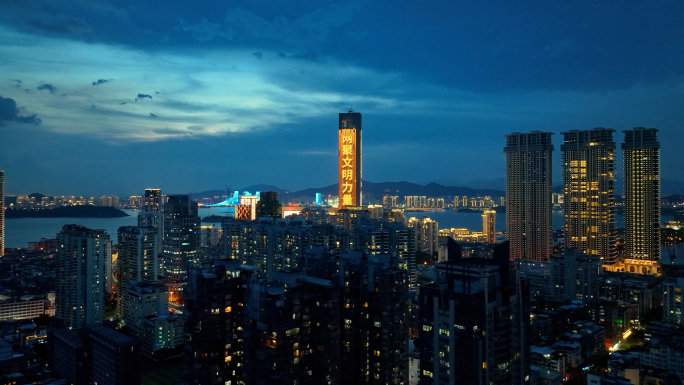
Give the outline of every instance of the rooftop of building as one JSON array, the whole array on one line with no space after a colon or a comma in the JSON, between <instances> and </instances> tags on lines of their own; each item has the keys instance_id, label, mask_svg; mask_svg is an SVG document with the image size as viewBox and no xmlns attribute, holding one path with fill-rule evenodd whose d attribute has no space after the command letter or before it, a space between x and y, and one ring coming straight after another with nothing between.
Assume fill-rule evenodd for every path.
<instances>
[{"instance_id":1,"label":"rooftop of building","mask_svg":"<svg viewBox=\"0 0 684 385\"><path fill-rule=\"evenodd\" d=\"M130 337L118 332L114 330L99 324L92 324L87 326L88 330L118 345L136 345L139 343Z\"/></svg>"}]
</instances>

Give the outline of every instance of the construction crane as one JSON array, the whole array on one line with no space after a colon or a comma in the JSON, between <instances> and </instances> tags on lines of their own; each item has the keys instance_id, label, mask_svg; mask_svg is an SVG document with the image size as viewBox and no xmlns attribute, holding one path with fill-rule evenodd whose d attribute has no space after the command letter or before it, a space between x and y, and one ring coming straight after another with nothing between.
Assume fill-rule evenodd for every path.
<instances>
[{"instance_id":1,"label":"construction crane","mask_svg":"<svg viewBox=\"0 0 684 385\"><path fill-rule=\"evenodd\" d=\"M349 113L352 113L353 111L353 109L349 107L348 107L343 103L341 102L340 104L346 109L347 109Z\"/></svg>"}]
</instances>

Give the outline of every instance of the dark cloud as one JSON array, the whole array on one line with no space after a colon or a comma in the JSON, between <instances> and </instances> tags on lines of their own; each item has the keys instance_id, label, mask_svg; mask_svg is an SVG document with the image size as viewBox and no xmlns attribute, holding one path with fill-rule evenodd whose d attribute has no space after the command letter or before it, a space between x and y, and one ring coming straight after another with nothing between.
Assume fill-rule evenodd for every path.
<instances>
[{"instance_id":1,"label":"dark cloud","mask_svg":"<svg viewBox=\"0 0 684 385\"><path fill-rule=\"evenodd\" d=\"M135 100L141 100L147 98L152 99L153 97L151 95L147 94L138 93L138 94Z\"/></svg>"},{"instance_id":2,"label":"dark cloud","mask_svg":"<svg viewBox=\"0 0 684 385\"><path fill-rule=\"evenodd\" d=\"M37 125L42 123L41 119L37 117L37 113L29 116L21 116L17 117L16 121L20 123L34 124Z\"/></svg>"},{"instance_id":3,"label":"dark cloud","mask_svg":"<svg viewBox=\"0 0 684 385\"><path fill-rule=\"evenodd\" d=\"M91 104L91 109L96 109L96 106L93 104Z\"/></svg>"},{"instance_id":4,"label":"dark cloud","mask_svg":"<svg viewBox=\"0 0 684 385\"><path fill-rule=\"evenodd\" d=\"M0 121L11 121L16 120L19 111L14 100L10 98L4 98L0 95Z\"/></svg>"},{"instance_id":5,"label":"dark cloud","mask_svg":"<svg viewBox=\"0 0 684 385\"><path fill-rule=\"evenodd\" d=\"M261 60L263 57L263 53L261 52L254 52L253 54L257 59Z\"/></svg>"},{"instance_id":6,"label":"dark cloud","mask_svg":"<svg viewBox=\"0 0 684 385\"><path fill-rule=\"evenodd\" d=\"M0 123L9 122L15 121L19 123L26 123L39 124L43 121L35 114L28 116L20 116L15 100L10 98L4 98L0 95Z\"/></svg>"},{"instance_id":7,"label":"dark cloud","mask_svg":"<svg viewBox=\"0 0 684 385\"><path fill-rule=\"evenodd\" d=\"M155 118L159 117L157 115L153 113L149 113L150 117Z\"/></svg>"},{"instance_id":8,"label":"dark cloud","mask_svg":"<svg viewBox=\"0 0 684 385\"><path fill-rule=\"evenodd\" d=\"M50 84L45 83L38 87L37 86L37 90L43 91L47 91L51 93L51 94L55 94L54 93L57 89L56 87Z\"/></svg>"},{"instance_id":9,"label":"dark cloud","mask_svg":"<svg viewBox=\"0 0 684 385\"><path fill-rule=\"evenodd\" d=\"M155 95L158 95L160 93L158 91L154 91Z\"/></svg>"},{"instance_id":10,"label":"dark cloud","mask_svg":"<svg viewBox=\"0 0 684 385\"><path fill-rule=\"evenodd\" d=\"M122 101L124 102L120 102L120 105L124 105L128 103L127 101Z\"/></svg>"},{"instance_id":11,"label":"dark cloud","mask_svg":"<svg viewBox=\"0 0 684 385\"><path fill-rule=\"evenodd\" d=\"M12 81L15 85L13 86L16 88L21 88L21 85L22 81L17 79L13 79Z\"/></svg>"},{"instance_id":12,"label":"dark cloud","mask_svg":"<svg viewBox=\"0 0 684 385\"><path fill-rule=\"evenodd\" d=\"M96 81L92 82L93 87L94 86L106 83L111 81L113 80L103 79L99 79Z\"/></svg>"}]
</instances>

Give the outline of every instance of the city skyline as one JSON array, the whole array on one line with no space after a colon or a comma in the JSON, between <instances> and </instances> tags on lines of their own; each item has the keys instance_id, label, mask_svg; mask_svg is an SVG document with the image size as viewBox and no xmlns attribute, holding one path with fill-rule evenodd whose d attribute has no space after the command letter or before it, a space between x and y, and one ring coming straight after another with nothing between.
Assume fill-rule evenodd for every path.
<instances>
[{"instance_id":1,"label":"city skyline","mask_svg":"<svg viewBox=\"0 0 684 385\"><path fill-rule=\"evenodd\" d=\"M417 8L407 3L388 7L368 2L272 5L259 1L235 7L224 3L209 9L176 2L163 6L116 3L56 4L41 2L0 5L0 52L3 77L0 81L0 137L7 149L0 154L0 164L11 178L9 193L124 194L143 186L159 186L168 191L188 191L192 185L202 190L267 182L290 189L335 183L330 171L335 168L334 114L353 108L364 112L366 161L364 173L367 180L405 180L460 185L476 180L501 179L499 139L509 132L537 130L559 132L605 126L619 131L639 126L658 127L663 144L662 179L684 180L675 164L681 163L683 139L676 131L684 117L681 106L683 56L679 47L683 37L677 23L684 11L680 3L600 5L588 2L570 5L554 4L492 9L486 5L437 2ZM143 163L156 172L121 176L120 170L134 170ZM398 23L406 27L390 35L385 32ZM177 170L191 176L181 179L172 177ZM457 165L444 173L440 164ZM651 26L635 31L634 24Z\"/></svg>"}]
</instances>

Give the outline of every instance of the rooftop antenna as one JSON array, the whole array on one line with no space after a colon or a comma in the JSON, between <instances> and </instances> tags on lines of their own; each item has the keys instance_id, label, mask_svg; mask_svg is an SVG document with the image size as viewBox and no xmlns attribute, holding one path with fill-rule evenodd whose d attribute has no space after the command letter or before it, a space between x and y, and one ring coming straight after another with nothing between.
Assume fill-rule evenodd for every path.
<instances>
[{"instance_id":1,"label":"rooftop antenna","mask_svg":"<svg viewBox=\"0 0 684 385\"><path fill-rule=\"evenodd\" d=\"M349 107L348 107L343 103L339 103L346 109L347 109L349 113L352 113L353 111L353 109Z\"/></svg>"}]
</instances>

